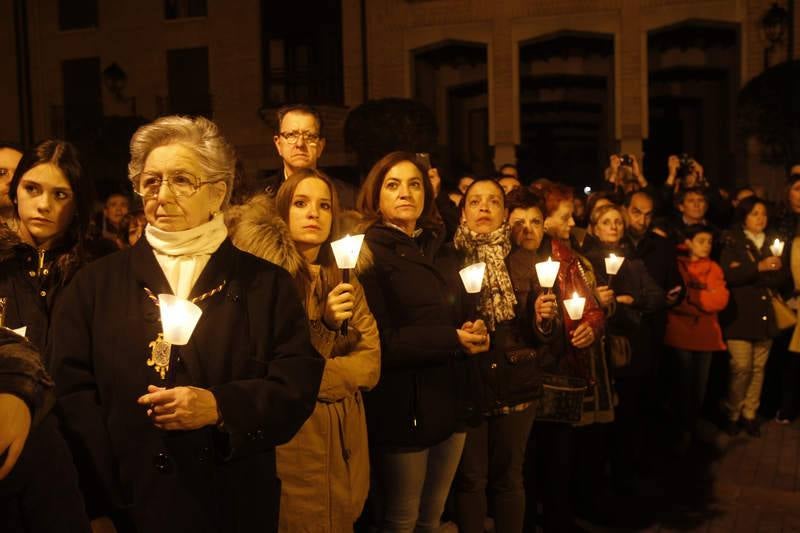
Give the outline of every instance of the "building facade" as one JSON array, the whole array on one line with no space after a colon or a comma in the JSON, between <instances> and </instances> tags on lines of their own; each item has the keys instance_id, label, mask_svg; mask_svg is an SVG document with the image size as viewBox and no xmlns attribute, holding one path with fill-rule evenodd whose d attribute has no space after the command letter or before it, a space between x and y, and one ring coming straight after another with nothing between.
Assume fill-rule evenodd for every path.
<instances>
[{"instance_id":1,"label":"building facade","mask_svg":"<svg viewBox=\"0 0 800 533\"><path fill-rule=\"evenodd\" d=\"M667 153L684 150L704 162L708 174L729 185L749 179L776 188L783 170L761 165L756 148L737 141L733 124L737 90L764 69L766 44L760 22L771 0L331 0L293 5L273 0L151 0L144 2L105 0L15 0L0 3L0 66L5 74L0 93L0 138L25 141L56 135L93 142L119 140L139 121L174 112L206 114L216 120L242 156L249 174L279 167L272 142L274 109L283 101L302 100L318 104L324 114L329 141L321 162L327 167L346 168L356 160L344 147L342 127L348 110L367 99L406 97L421 99L434 111L439 127L437 157L455 173L471 168L482 172L502 163L517 162L528 178L547 177L592 181L611 153L643 154L650 179L661 179ZM773 65L790 57L786 38L766 58ZM124 152L98 172L119 172ZM800 15L794 11L794 35L800 30ZM793 57L800 57L800 43L795 39ZM27 54L19 51L27 40Z\"/></svg>"}]
</instances>

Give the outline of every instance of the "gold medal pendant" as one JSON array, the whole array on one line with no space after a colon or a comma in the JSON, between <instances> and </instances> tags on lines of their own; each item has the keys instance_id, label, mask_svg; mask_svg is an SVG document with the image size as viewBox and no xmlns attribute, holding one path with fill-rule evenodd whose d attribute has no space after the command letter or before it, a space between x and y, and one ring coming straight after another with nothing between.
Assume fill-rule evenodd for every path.
<instances>
[{"instance_id":1,"label":"gold medal pendant","mask_svg":"<svg viewBox=\"0 0 800 533\"><path fill-rule=\"evenodd\" d=\"M157 338L148 344L151 351L150 359L149 357L146 362L148 366L152 366L156 372L160 375L161 379L164 380L169 369L170 362L171 344L163 339L163 333L158 333Z\"/></svg>"}]
</instances>

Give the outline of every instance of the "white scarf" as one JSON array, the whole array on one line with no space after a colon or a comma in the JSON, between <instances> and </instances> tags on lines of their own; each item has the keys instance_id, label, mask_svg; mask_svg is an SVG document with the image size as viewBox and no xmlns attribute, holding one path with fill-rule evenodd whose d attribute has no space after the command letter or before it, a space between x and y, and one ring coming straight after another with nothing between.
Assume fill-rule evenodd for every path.
<instances>
[{"instance_id":1,"label":"white scarf","mask_svg":"<svg viewBox=\"0 0 800 533\"><path fill-rule=\"evenodd\" d=\"M224 220L224 216L217 212L209 222L187 230L171 232L161 230L149 224L145 227L145 237L153 249L155 256L167 279L174 294L180 298L187 299L194 285L213 254L227 237L227 230Z\"/></svg>"},{"instance_id":2,"label":"white scarf","mask_svg":"<svg viewBox=\"0 0 800 533\"><path fill-rule=\"evenodd\" d=\"M765 240L765 233L761 232L757 234L753 233L746 229L743 229L744 233L746 237L750 239L756 246L758 251L760 252Z\"/></svg>"}]
</instances>

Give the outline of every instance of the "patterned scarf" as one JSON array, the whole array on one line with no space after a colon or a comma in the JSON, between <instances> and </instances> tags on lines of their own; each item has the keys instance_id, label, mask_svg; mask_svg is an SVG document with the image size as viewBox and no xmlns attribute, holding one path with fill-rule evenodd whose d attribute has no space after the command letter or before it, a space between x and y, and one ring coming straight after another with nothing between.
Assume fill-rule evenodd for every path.
<instances>
[{"instance_id":1,"label":"patterned scarf","mask_svg":"<svg viewBox=\"0 0 800 533\"><path fill-rule=\"evenodd\" d=\"M462 223L455 232L454 243L456 249L466 252L468 263L484 262L486 266L484 281L480 296L478 310L486 322L489 330L494 331L497 323L513 319L515 316L514 307L517 302L505 261L511 249L510 236L510 228L505 224L493 232L485 234L473 232Z\"/></svg>"}]
</instances>

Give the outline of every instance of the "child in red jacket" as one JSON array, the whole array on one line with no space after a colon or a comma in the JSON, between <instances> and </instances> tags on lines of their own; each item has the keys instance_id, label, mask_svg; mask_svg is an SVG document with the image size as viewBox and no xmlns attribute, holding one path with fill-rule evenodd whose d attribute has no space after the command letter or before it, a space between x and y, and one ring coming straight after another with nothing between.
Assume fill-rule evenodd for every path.
<instances>
[{"instance_id":1,"label":"child in red jacket","mask_svg":"<svg viewBox=\"0 0 800 533\"><path fill-rule=\"evenodd\" d=\"M681 409L684 442L688 443L694 431L699 412L703 404L711 361L712 352L725 349L717 314L727 306L729 298L723 272L719 264L709 258L712 249L713 235L711 228L703 225L693 225L688 228L685 243L689 251L688 257L678 257L678 266L686 288L686 296L682 302L669 310L667 317L665 344L674 348L679 370L678 404Z\"/></svg>"}]
</instances>

